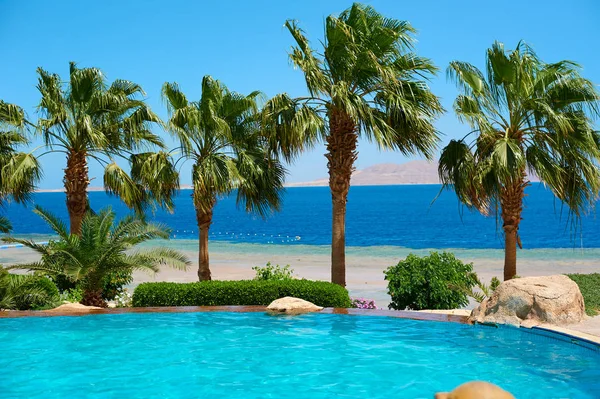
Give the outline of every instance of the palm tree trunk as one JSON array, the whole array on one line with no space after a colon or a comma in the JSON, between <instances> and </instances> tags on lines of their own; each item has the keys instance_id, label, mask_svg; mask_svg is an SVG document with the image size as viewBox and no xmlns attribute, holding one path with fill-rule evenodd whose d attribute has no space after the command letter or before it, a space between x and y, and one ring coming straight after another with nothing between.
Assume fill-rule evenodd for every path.
<instances>
[{"instance_id":1,"label":"palm tree trunk","mask_svg":"<svg viewBox=\"0 0 600 399\"><path fill-rule=\"evenodd\" d=\"M87 191L89 183L87 160L85 151L76 152L72 151L68 153L67 162L67 166L65 170L64 185L66 192L66 203L70 220L70 233L79 235L81 231L81 224L88 208L88 204Z\"/></svg>"},{"instance_id":2,"label":"palm tree trunk","mask_svg":"<svg viewBox=\"0 0 600 399\"><path fill-rule=\"evenodd\" d=\"M107 307L107 303L102 296L102 289L98 289L88 288L90 289L85 289L81 303L82 304L88 306Z\"/></svg>"},{"instance_id":3,"label":"palm tree trunk","mask_svg":"<svg viewBox=\"0 0 600 399\"><path fill-rule=\"evenodd\" d=\"M216 201L213 199L209 207L201 207L196 205L197 222L199 231L199 264L198 275L199 281L204 281L211 280L211 273L209 265L209 254L208 241L210 224L212 224L213 208Z\"/></svg>"},{"instance_id":4,"label":"palm tree trunk","mask_svg":"<svg viewBox=\"0 0 600 399\"><path fill-rule=\"evenodd\" d=\"M523 171L521 180L516 182L511 185L504 187L501 194L501 203L502 211L501 215L503 222L503 229L505 237L505 252L504 275L504 281L514 278L517 274L517 244L521 249L522 247L518 233L523 206L524 191L528 183L525 179L525 174Z\"/></svg>"},{"instance_id":5,"label":"palm tree trunk","mask_svg":"<svg viewBox=\"0 0 600 399\"><path fill-rule=\"evenodd\" d=\"M354 170L354 163L357 157L357 140L356 125L347 114L334 108L330 111L329 116L330 131L326 139L328 153L324 156L328 159L329 179L329 184L332 197L332 241L331 264L331 282L342 286L346 286L345 243L345 223L347 196L350 186L351 175Z\"/></svg>"}]
</instances>

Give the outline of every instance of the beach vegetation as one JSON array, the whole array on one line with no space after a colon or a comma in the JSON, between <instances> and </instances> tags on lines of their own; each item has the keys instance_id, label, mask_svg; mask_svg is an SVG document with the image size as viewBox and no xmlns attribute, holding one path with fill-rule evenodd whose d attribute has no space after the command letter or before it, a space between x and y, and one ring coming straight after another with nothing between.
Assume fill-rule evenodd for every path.
<instances>
[{"instance_id":1,"label":"beach vegetation","mask_svg":"<svg viewBox=\"0 0 600 399\"><path fill-rule=\"evenodd\" d=\"M346 286L345 237L346 205L351 178L358 154L357 145L359 136L376 143L381 149L398 151L405 155L420 154L432 159L439 139L438 132L433 123L443 110L439 100L429 89L426 81L438 71L431 61L414 53L415 30L408 22L385 17L371 7L356 3L340 14L328 16L325 20L325 35L322 49L315 50L296 21L289 20L284 24L296 42L289 55L292 64L303 72L308 92L308 96L292 98L284 93L274 97L264 106L264 128L273 133L274 147L289 160L293 160L298 151L310 148L320 141L325 141L329 181L333 208L331 262L332 282Z\"/></svg>"},{"instance_id":2,"label":"beach vegetation","mask_svg":"<svg viewBox=\"0 0 600 399\"><path fill-rule=\"evenodd\" d=\"M26 134L26 128L29 124L22 109L15 105L0 100L0 206L11 200L20 203L27 203L37 183L41 177L41 169L37 159L32 153L22 152L17 148L28 144L29 140ZM6 216L0 216L0 233L8 233L12 228L10 221Z\"/></svg>"},{"instance_id":3,"label":"beach vegetation","mask_svg":"<svg viewBox=\"0 0 600 399\"><path fill-rule=\"evenodd\" d=\"M473 276L475 279L475 285L468 288L463 286L463 287L458 286L456 287L466 293L469 297L474 299L476 302L480 303L491 296L496 289L501 283L501 282L498 278L494 276L488 285L482 282L475 272L473 272Z\"/></svg>"},{"instance_id":4,"label":"beach vegetation","mask_svg":"<svg viewBox=\"0 0 600 399\"><path fill-rule=\"evenodd\" d=\"M467 292L477 285L477 280L472 263L464 263L455 257L452 253L446 252L439 253L434 251L427 256L422 257L410 254L396 265L390 267L384 271L385 278L388 282L388 293L391 298L390 309L400 310L453 309L464 307L469 303Z\"/></svg>"},{"instance_id":5,"label":"beach vegetation","mask_svg":"<svg viewBox=\"0 0 600 399\"><path fill-rule=\"evenodd\" d=\"M219 198L234 192L238 203L246 212L265 217L280 208L285 174L285 168L271 149L260 123L258 103L261 93L255 92L245 95L230 91L225 85L209 76L204 76L201 86L202 90L199 101L189 101L176 83L164 83L162 93L169 112L168 128L178 141L180 145L174 150L180 154L180 160L192 160L192 195L199 233L199 263L198 276L200 281L211 280L208 243L210 226L212 222L214 208Z\"/></svg>"},{"instance_id":6,"label":"beach vegetation","mask_svg":"<svg viewBox=\"0 0 600 399\"><path fill-rule=\"evenodd\" d=\"M79 68L73 61L70 65L69 77L66 82L57 75L38 68L38 88L41 98L38 108L40 112L37 130L47 148L45 153L63 153L66 157L66 165L63 178L71 232L79 236L83 219L90 208L88 200L88 189L90 182L88 164L90 160L99 162L104 169L104 187L107 193L118 196L128 207L141 214L148 206L159 206L169 210L173 208L172 197L179 188L177 174L167 153L159 150L164 146L162 139L151 131L152 126L160 126L160 119L150 109L144 99L145 93L139 85L130 81L118 79L109 84L101 70L94 68ZM117 164L118 159L124 160L129 164L130 174Z\"/></svg>"},{"instance_id":7,"label":"beach vegetation","mask_svg":"<svg viewBox=\"0 0 600 399\"><path fill-rule=\"evenodd\" d=\"M178 283L162 282L142 283L135 288L133 296L133 307L169 306L245 306L258 305L267 306L274 300L288 296L304 299L319 306L330 307L349 308L352 304L347 290L340 286L329 282L291 279L293 280L256 280L222 281L217 280L189 283Z\"/></svg>"},{"instance_id":8,"label":"beach vegetation","mask_svg":"<svg viewBox=\"0 0 600 399\"><path fill-rule=\"evenodd\" d=\"M586 313L590 316L597 316L600 312L600 273L593 273L591 274L567 274L567 276L573 280L578 286L584 298Z\"/></svg>"},{"instance_id":9,"label":"beach vegetation","mask_svg":"<svg viewBox=\"0 0 600 399\"><path fill-rule=\"evenodd\" d=\"M140 249L139 245L153 239L165 239L169 237L169 229L160 224L148 223L133 215L127 216L117 222L115 212L107 207L96 214L88 212L82 220L80 235L70 233L63 221L36 205L34 212L40 216L58 237L45 244L40 244L31 240L12 237L4 237L5 242L22 244L39 254L41 259L35 262L10 266L11 269L23 269L55 278L59 276L72 282L75 286L83 290L83 297L81 303L85 305L106 307L104 290L107 275L123 273L128 275L134 270L143 270L153 273L158 272L161 266L170 266L184 271L190 263L188 259L176 250L156 246Z\"/></svg>"},{"instance_id":10,"label":"beach vegetation","mask_svg":"<svg viewBox=\"0 0 600 399\"><path fill-rule=\"evenodd\" d=\"M469 125L471 132L461 140L451 140L441 153L439 164L439 174L444 187L454 191L463 204L485 215L494 215L502 229L505 247L504 280L513 279L517 274L517 247L523 248L519 232L524 206L525 190L534 175L568 208L569 219L576 228L579 219L596 201L600 187L600 133L594 129L594 119L598 117L600 96L595 84L581 76L581 66L571 61L543 62L526 43L520 41L514 50L507 50L502 43L497 42L486 52L486 69L485 74L473 65L462 61L452 61L448 69L448 75L462 92L456 99L454 109L460 121Z\"/></svg>"},{"instance_id":11,"label":"beach vegetation","mask_svg":"<svg viewBox=\"0 0 600 399\"><path fill-rule=\"evenodd\" d=\"M262 267L260 266L256 266L252 268L256 273L255 280L289 280L294 278L294 270L288 265L282 266L278 265L272 265L271 262L267 262L266 266Z\"/></svg>"},{"instance_id":12,"label":"beach vegetation","mask_svg":"<svg viewBox=\"0 0 600 399\"><path fill-rule=\"evenodd\" d=\"M36 310L54 307L60 300L58 289L50 279L42 276L9 273L5 268L0 267L0 310L4 310L8 309L13 310Z\"/></svg>"}]
</instances>

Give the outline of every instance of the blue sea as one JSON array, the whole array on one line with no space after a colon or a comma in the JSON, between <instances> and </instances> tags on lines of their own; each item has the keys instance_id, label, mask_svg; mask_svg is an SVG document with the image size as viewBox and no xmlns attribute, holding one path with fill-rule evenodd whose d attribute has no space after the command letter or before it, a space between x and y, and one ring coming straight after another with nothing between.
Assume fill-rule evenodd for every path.
<instances>
[{"instance_id":1,"label":"blue sea","mask_svg":"<svg viewBox=\"0 0 600 399\"><path fill-rule=\"evenodd\" d=\"M473 250L496 249L499 254L504 246L500 226L493 217L485 217L460 206L454 193L447 191L440 193L440 185L404 185L400 186L357 186L350 189L347 210L347 245L357 251L369 247L420 249L433 248L447 248ZM324 249L331 241L331 199L328 187L286 188L282 210L265 219L248 214L236 206L235 196L220 198L215 209L210 239L213 243L258 244L262 246L296 246L303 251ZM520 231L524 249L600 248L600 221L594 211L585 216L575 228L566 210L542 184L532 184L526 191L525 208ZM171 226L173 240L197 240L196 220L190 190L182 190L175 200L175 209L173 213L158 211L150 215L149 219ZM15 235L46 235L52 232L30 208L12 203L3 209L3 214L8 216L13 225ZM67 220L64 193L36 193L33 202ZM101 192L91 192L89 196L92 208L97 210L110 205L120 216L129 212L118 199Z\"/></svg>"}]
</instances>

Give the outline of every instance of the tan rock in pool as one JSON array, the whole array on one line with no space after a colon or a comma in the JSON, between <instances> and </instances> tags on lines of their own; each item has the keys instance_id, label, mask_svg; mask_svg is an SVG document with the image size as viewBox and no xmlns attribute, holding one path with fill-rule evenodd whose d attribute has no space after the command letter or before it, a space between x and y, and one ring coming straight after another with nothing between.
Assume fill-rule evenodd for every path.
<instances>
[{"instance_id":1,"label":"tan rock in pool","mask_svg":"<svg viewBox=\"0 0 600 399\"><path fill-rule=\"evenodd\" d=\"M495 323L521 325L528 327L545 323L559 325L577 323L583 320L585 316L584 300L577 284L565 275L555 275L539 277L526 277L513 279L500 284L490 297L482 302L478 308L474 309L471 315L471 320L482 323Z\"/></svg>"},{"instance_id":2,"label":"tan rock in pool","mask_svg":"<svg viewBox=\"0 0 600 399\"><path fill-rule=\"evenodd\" d=\"M272 312L276 312L290 314L295 314L311 312L319 311L323 309L323 308L305 300L299 298L291 297L286 297L275 300L267 306L267 310Z\"/></svg>"},{"instance_id":3,"label":"tan rock in pool","mask_svg":"<svg viewBox=\"0 0 600 399\"><path fill-rule=\"evenodd\" d=\"M461 385L449 393L439 393L435 394L435 399L515 399L513 395L497 386L493 384L481 381L473 381Z\"/></svg>"}]
</instances>

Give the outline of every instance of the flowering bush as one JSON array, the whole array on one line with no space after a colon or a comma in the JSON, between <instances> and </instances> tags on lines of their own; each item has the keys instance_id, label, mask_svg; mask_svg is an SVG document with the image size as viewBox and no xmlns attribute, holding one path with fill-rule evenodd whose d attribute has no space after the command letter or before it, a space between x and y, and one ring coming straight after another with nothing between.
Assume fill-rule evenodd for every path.
<instances>
[{"instance_id":1,"label":"flowering bush","mask_svg":"<svg viewBox=\"0 0 600 399\"><path fill-rule=\"evenodd\" d=\"M117 294L114 299L115 306L118 307L132 307L132 294L125 288L120 290Z\"/></svg>"},{"instance_id":2,"label":"flowering bush","mask_svg":"<svg viewBox=\"0 0 600 399\"><path fill-rule=\"evenodd\" d=\"M367 309L377 309L376 306L375 301L373 300L362 298L353 298L352 301L352 308Z\"/></svg>"}]
</instances>

